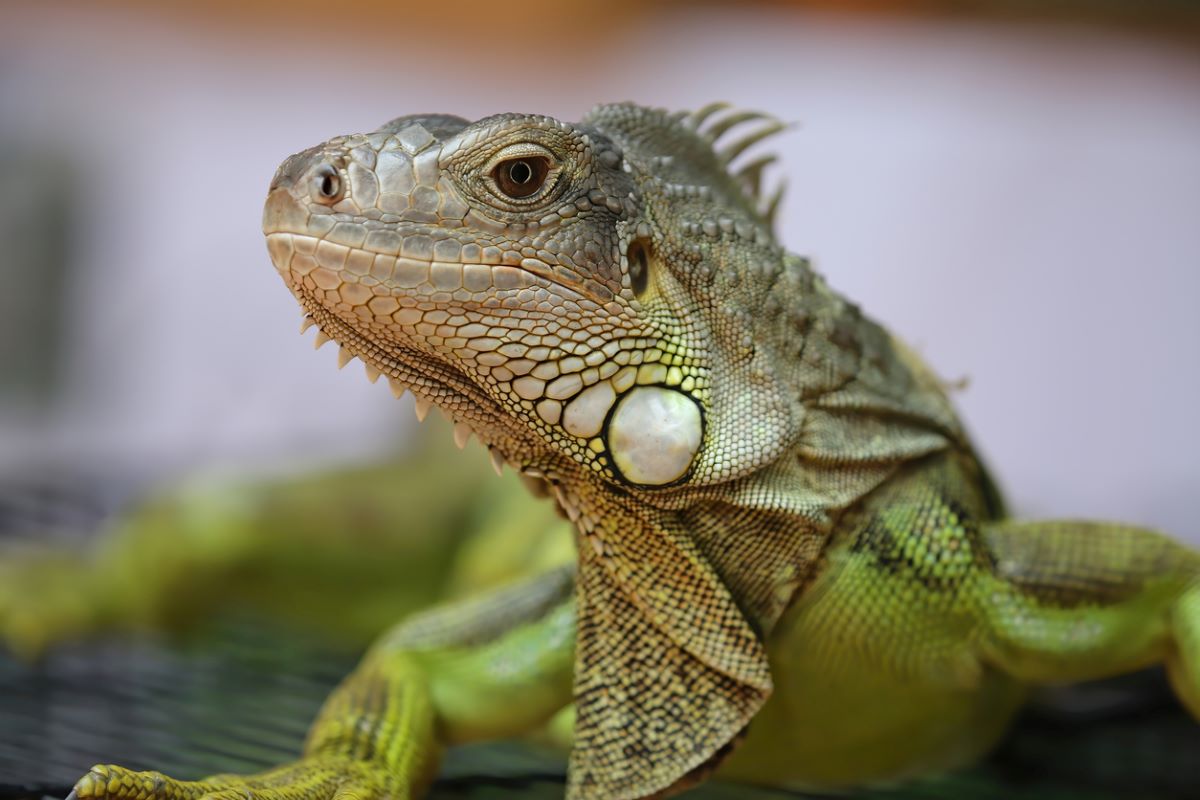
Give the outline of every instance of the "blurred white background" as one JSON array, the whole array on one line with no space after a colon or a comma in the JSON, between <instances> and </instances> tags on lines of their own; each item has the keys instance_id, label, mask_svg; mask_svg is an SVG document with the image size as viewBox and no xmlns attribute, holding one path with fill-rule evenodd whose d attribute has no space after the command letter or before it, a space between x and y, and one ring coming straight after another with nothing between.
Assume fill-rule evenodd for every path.
<instances>
[{"instance_id":1,"label":"blurred white background","mask_svg":"<svg viewBox=\"0 0 1200 800\"><path fill-rule=\"evenodd\" d=\"M790 189L779 226L786 245L812 258L829 281L918 348L945 378L970 378L956 401L1017 510L1024 514L1107 517L1156 526L1200 542L1193 502L1200 492L1200 357L1200 48L1193 39L1087 22L818 13L780 5L667 5L646 10L629 2L588 10L588 18L551 16L546 2L473 13L439 3L411 13L395 4L270 4L252 14L231 5L188 4L165 10L123 3L0 10L0 236L0 307L9 318L0 345L0 470L95 468L171 476L202 468L272 469L377 456L414 424L411 403L367 382L358 366L337 372L335 347L316 352L296 334L300 313L268 262L258 223L268 181L283 157L334 135L369 130L397 114L443 110L472 118L500 111L536 111L575 120L596 102L623 100L683 109L721 98L798 123L775 142ZM42 225L65 254L60 281L44 281L26 257ZM31 355L55 365L36 392L18 380ZM58 333L57 346L46 345L22 318Z\"/></svg>"}]
</instances>

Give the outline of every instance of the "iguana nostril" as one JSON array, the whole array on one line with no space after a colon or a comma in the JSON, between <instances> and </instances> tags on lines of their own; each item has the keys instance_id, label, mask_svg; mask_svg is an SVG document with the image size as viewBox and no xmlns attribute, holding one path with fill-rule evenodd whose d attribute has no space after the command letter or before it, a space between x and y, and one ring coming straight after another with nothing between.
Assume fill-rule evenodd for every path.
<instances>
[{"instance_id":1,"label":"iguana nostril","mask_svg":"<svg viewBox=\"0 0 1200 800\"><path fill-rule=\"evenodd\" d=\"M313 147L289 157L280 165L271 182L269 190L272 191L279 188L290 188L294 186L299 178L306 174L320 152L320 147Z\"/></svg>"}]
</instances>

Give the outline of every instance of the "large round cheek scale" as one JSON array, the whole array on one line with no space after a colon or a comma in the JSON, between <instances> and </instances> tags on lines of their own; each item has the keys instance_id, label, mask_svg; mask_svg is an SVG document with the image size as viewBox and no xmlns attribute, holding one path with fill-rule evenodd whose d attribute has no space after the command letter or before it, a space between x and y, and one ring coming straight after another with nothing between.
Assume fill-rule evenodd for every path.
<instances>
[{"instance_id":1,"label":"large round cheek scale","mask_svg":"<svg viewBox=\"0 0 1200 800\"><path fill-rule=\"evenodd\" d=\"M608 450L616 466L627 480L636 484L657 486L674 482L687 473L701 445L703 424L699 407L693 399L681 392L656 386L634 388L620 400L607 428Z\"/></svg>"}]
</instances>

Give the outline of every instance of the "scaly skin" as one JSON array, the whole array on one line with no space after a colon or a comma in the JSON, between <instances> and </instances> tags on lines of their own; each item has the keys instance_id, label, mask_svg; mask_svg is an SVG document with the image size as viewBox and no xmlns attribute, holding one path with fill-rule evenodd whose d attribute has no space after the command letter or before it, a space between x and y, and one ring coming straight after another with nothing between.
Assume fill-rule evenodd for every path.
<instances>
[{"instance_id":1,"label":"scaly skin","mask_svg":"<svg viewBox=\"0 0 1200 800\"><path fill-rule=\"evenodd\" d=\"M829 288L804 260L783 252L769 230L771 201L758 195L762 158L734 172L729 162L779 126L712 106L689 117L618 104L597 108L579 125L512 113L474 122L441 115L403 117L370 134L339 137L286 160L272 184L263 220L274 265L317 327L369 370L452 415L459 441L471 434L552 497L576 525L577 565L473 601L417 616L383 639L325 707L300 762L264 776L183 783L101 767L78 783L80 798L251 796L267 799L418 797L441 748L456 742L528 732L573 703L575 722L568 797L641 798L674 794L719 768L748 781L837 789L889 781L965 765L996 742L1031 684L1109 675L1165 660L1183 702L1200 713L1200 556L1156 534L1107 523L1009 521L936 379L909 351ZM752 122L751 134L725 145L726 130Z\"/></svg>"}]
</instances>

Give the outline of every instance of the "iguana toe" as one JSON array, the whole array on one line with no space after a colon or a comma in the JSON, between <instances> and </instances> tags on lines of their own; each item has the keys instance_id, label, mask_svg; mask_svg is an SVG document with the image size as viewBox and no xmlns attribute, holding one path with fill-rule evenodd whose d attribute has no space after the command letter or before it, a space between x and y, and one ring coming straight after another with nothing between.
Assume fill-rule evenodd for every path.
<instances>
[{"instance_id":1,"label":"iguana toe","mask_svg":"<svg viewBox=\"0 0 1200 800\"><path fill-rule=\"evenodd\" d=\"M78 781L66 800L377 800L385 795L398 800L409 800L408 791L390 784L382 772L368 764L340 759L308 759L251 776L219 775L197 781L183 781L171 778L157 771L137 772L116 765L97 765Z\"/></svg>"}]
</instances>

